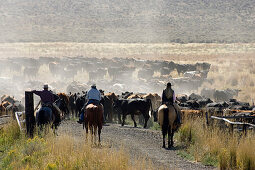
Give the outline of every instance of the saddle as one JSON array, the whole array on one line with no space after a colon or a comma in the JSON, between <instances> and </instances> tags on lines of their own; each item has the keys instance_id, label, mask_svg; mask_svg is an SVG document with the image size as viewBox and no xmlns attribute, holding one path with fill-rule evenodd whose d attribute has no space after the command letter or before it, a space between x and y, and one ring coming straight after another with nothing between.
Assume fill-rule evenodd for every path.
<instances>
[{"instance_id":1,"label":"saddle","mask_svg":"<svg viewBox=\"0 0 255 170\"><path fill-rule=\"evenodd\" d=\"M100 107L104 106L100 103L98 104L92 103L91 103L87 105L85 109L87 110L89 108L97 106L95 107Z\"/></svg>"},{"instance_id":2,"label":"saddle","mask_svg":"<svg viewBox=\"0 0 255 170\"><path fill-rule=\"evenodd\" d=\"M53 107L51 103L42 103L42 107L48 107L52 109L52 107Z\"/></svg>"},{"instance_id":3,"label":"saddle","mask_svg":"<svg viewBox=\"0 0 255 170\"><path fill-rule=\"evenodd\" d=\"M173 102L167 101L168 102L164 102L161 104L165 104L167 107L172 106L175 108Z\"/></svg>"},{"instance_id":4,"label":"saddle","mask_svg":"<svg viewBox=\"0 0 255 170\"><path fill-rule=\"evenodd\" d=\"M178 111L173 102L168 101L168 102L161 103L164 104L169 108L169 106L173 106L174 109L177 115L177 118L174 123L176 123L174 124L178 127L181 125L179 125L181 122L180 118L181 120L180 116L182 116L179 114L182 114Z\"/></svg>"}]
</instances>

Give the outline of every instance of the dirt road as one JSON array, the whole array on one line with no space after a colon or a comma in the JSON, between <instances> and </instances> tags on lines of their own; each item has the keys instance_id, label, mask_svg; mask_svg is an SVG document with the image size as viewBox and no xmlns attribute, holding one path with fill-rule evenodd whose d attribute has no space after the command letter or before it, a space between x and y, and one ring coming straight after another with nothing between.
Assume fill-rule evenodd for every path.
<instances>
[{"instance_id":1,"label":"dirt road","mask_svg":"<svg viewBox=\"0 0 255 170\"><path fill-rule=\"evenodd\" d=\"M139 128L135 128L128 126L121 127L120 125L116 124L108 124L107 126L103 126L102 135L102 142L113 148L118 148L123 145L125 149L129 150L131 159L135 159L138 157L142 157L150 160L157 166L161 166L166 169L215 169L211 167L204 166L198 163L193 163L186 160L177 155L178 149L179 148L175 147L170 150L165 149L161 148L162 144L162 137L160 131L156 131L147 129ZM74 121L63 121L58 131L59 135L68 133L78 138L84 137L84 131L82 128L82 126Z\"/></svg>"}]
</instances>

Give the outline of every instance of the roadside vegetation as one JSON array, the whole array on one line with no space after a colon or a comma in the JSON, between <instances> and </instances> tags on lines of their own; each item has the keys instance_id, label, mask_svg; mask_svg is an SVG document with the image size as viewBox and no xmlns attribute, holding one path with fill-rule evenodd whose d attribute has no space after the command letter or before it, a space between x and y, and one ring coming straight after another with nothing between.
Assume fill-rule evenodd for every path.
<instances>
[{"instance_id":1,"label":"roadside vegetation","mask_svg":"<svg viewBox=\"0 0 255 170\"><path fill-rule=\"evenodd\" d=\"M18 126L14 122L1 129L0 138L0 169L46 169L50 170L57 169L98 169L102 170L107 169L154 169L151 163L142 159L138 159L135 161L131 162L128 154L123 147L118 150L114 150L108 147L106 143L101 146L92 145L89 141L85 144L85 138L81 141L67 135L54 136L51 132L44 135L36 136L32 139L25 137L23 133L20 131Z\"/></svg>"},{"instance_id":2,"label":"roadside vegetation","mask_svg":"<svg viewBox=\"0 0 255 170\"><path fill-rule=\"evenodd\" d=\"M183 124L176 135L176 139L178 140L178 145L182 146L183 150L181 150L178 154L192 161L202 162L204 165L208 165L217 166L221 169L255 169L255 138L254 133L248 132L246 136L242 133L236 131L231 135L226 128L225 130L219 128L217 124L207 127L204 120L200 118L195 118L190 119L186 118Z\"/></svg>"}]
</instances>

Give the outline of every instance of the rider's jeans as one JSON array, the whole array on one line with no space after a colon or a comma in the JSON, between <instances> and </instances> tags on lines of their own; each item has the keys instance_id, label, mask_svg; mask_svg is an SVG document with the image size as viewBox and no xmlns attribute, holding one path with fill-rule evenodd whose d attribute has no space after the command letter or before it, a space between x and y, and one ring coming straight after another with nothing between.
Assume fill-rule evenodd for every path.
<instances>
[{"instance_id":1,"label":"rider's jeans","mask_svg":"<svg viewBox=\"0 0 255 170\"><path fill-rule=\"evenodd\" d=\"M42 110L45 111L45 115L48 114L47 116L51 118L52 118L52 112L51 108L47 107L41 107L39 111L38 112L38 113ZM36 118L38 121L38 116L39 114L36 114Z\"/></svg>"}]
</instances>

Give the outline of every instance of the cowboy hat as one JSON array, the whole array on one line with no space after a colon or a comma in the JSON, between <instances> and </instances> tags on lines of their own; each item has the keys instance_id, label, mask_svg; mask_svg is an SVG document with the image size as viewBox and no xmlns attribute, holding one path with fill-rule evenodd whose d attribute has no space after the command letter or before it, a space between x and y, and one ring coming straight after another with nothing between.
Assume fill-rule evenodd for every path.
<instances>
[{"instance_id":1,"label":"cowboy hat","mask_svg":"<svg viewBox=\"0 0 255 170\"><path fill-rule=\"evenodd\" d=\"M167 87L173 86L169 81L167 84Z\"/></svg>"},{"instance_id":2,"label":"cowboy hat","mask_svg":"<svg viewBox=\"0 0 255 170\"><path fill-rule=\"evenodd\" d=\"M45 89L48 89L48 84L46 84L42 87Z\"/></svg>"}]
</instances>

